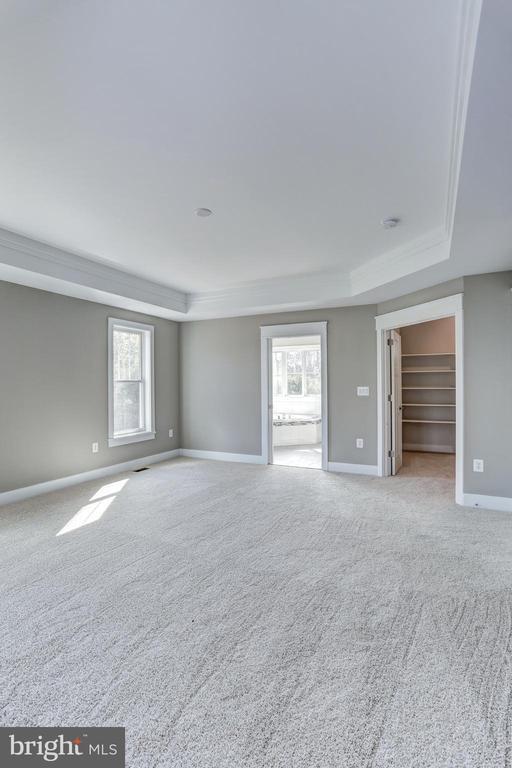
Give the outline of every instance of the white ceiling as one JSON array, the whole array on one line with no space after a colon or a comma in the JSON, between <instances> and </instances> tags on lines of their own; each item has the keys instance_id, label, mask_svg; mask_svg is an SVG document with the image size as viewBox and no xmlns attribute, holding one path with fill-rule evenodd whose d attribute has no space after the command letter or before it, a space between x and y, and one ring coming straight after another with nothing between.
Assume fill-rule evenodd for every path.
<instances>
[{"instance_id":1,"label":"white ceiling","mask_svg":"<svg viewBox=\"0 0 512 768\"><path fill-rule=\"evenodd\" d=\"M0 277L180 319L359 302L376 292L389 297L401 284L431 267L450 264L455 204L480 5L479 0L301 0L205 3L193 0L137 2L122 0L5 0L0 3L0 227ZM401 217L401 227L384 231L378 223L385 216ZM214 215L204 220L193 215L199 205L213 209Z\"/></svg>"}]
</instances>

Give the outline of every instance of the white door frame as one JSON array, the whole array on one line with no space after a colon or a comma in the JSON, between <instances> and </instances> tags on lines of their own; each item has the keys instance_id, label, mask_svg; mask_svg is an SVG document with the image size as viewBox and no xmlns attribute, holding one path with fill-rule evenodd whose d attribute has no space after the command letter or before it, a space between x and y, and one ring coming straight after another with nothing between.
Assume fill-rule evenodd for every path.
<instances>
[{"instance_id":1,"label":"white door frame","mask_svg":"<svg viewBox=\"0 0 512 768\"><path fill-rule=\"evenodd\" d=\"M272 367L271 363L272 343L272 338L279 337L289 337L319 335L321 348L321 407L322 429L322 470L328 470L328 391L327 382L328 370L327 347L327 321L261 326L261 415L262 459L264 464L271 463L273 458L272 431L271 427L273 406L272 397Z\"/></svg>"},{"instance_id":2,"label":"white door frame","mask_svg":"<svg viewBox=\"0 0 512 768\"><path fill-rule=\"evenodd\" d=\"M390 461L388 457L388 431L386 421L386 374L387 370L386 337L390 330L405 326L453 316L455 320L456 388L456 486L455 501L463 506L464 431L464 391L463 380L464 370L463 347L463 294L456 294L451 296L384 314L376 317L377 345L377 402L378 424L378 476L387 476L391 474Z\"/></svg>"}]
</instances>

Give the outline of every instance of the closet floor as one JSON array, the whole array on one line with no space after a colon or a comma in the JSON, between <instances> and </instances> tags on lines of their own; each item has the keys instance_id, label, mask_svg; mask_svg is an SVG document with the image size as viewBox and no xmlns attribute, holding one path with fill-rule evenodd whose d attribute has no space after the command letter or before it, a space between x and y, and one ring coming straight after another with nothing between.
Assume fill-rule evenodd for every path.
<instances>
[{"instance_id":1,"label":"closet floor","mask_svg":"<svg viewBox=\"0 0 512 768\"><path fill-rule=\"evenodd\" d=\"M455 480L455 454L434 453L426 452L407 452L403 451L403 463L399 473L400 476L434 477Z\"/></svg>"}]
</instances>

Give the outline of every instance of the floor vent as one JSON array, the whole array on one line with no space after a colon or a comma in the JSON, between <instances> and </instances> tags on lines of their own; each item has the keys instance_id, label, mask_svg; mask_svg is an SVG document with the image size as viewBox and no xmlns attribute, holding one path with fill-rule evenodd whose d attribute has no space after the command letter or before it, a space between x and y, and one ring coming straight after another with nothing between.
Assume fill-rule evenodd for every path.
<instances>
[{"instance_id":1,"label":"floor vent","mask_svg":"<svg viewBox=\"0 0 512 768\"><path fill-rule=\"evenodd\" d=\"M140 472L145 471L149 469L149 467L144 467L140 468L133 470L135 472Z\"/></svg>"}]
</instances>

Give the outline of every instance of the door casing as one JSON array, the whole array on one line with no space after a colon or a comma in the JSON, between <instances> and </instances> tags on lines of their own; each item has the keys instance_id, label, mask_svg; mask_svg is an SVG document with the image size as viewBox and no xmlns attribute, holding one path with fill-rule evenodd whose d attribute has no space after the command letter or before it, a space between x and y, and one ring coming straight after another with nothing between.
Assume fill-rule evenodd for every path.
<instances>
[{"instance_id":1,"label":"door casing","mask_svg":"<svg viewBox=\"0 0 512 768\"><path fill-rule=\"evenodd\" d=\"M273 463L272 419L273 411L272 363L272 338L320 335L321 355L321 406L322 428L322 470L328 470L328 369L327 346L327 321L273 325L260 327L261 335L261 413L262 459L265 464Z\"/></svg>"},{"instance_id":2,"label":"door casing","mask_svg":"<svg viewBox=\"0 0 512 768\"><path fill-rule=\"evenodd\" d=\"M463 293L450 296L381 315L376 317L377 347L377 424L378 476L389 476L392 472L390 452L391 448L391 435L389 419L390 409L386 407L389 390L389 359L386 340L389 331L401 327L453 316L455 320L456 392L456 468L455 499L457 504L464 505L463 479L464 467L464 364L463 333Z\"/></svg>"}]
</instances>

